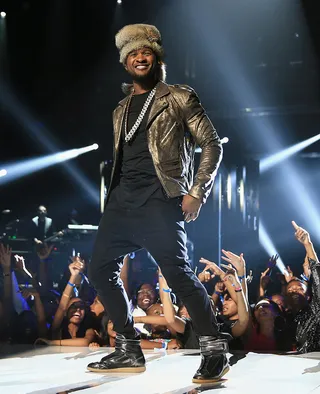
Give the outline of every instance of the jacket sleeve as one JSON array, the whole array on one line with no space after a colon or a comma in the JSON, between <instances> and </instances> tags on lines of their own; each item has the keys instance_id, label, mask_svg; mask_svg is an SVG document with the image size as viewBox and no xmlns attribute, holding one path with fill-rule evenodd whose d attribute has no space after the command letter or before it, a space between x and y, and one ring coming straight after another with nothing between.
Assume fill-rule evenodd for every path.
<instances>
[{"instance_id":1,"label":"jacket sleeve","mask_svg":"<svg viewBox=\"0 0 320 394\"><path fill-rule=\"evenodd\" d=\"M311 272L310 282L311 284L312 303L314 308L315 306L318 311L320 310L320 265L319 261L308 258L310 266Z\"/></svg>"},{"instance_id":2,"label":"jacket sleeve","mask_svg":"<svg viewBox=\"0 0 320 394\"><path fill-rule=\"evenodd\" d=\"M180 95L182 103L181 104L185 123L194 139L196 143L202 150L201 154L199 167L194 179L193 184L189 192L190 195L196 198L201 199L202 203L205 203L212 189L215 177L221 161L223 152L220 140L215 128L206 114L204 109L201 104L197 95L193 89L185 86L183 94Z\"/></svg>"}]
</instances>

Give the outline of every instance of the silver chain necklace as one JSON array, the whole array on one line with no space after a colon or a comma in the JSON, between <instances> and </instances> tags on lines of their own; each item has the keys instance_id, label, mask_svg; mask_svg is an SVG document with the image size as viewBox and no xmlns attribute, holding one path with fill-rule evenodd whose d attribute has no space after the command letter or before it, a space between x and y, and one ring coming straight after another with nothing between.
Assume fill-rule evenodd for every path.
<instances>
[{"instance_id":1,"label":"silver chain necklace","mask_svg":"<svg viewBox=\"0 0 320 394\"><path fill-rule=\"evenodd\" d=\"M128 123L129 109L133 95L133 92L130 96L127 108L125 119L125 142L129 142L132 138L138 129L147 111L154 96L156 92L156 88L154 88L149 94L138 117L136 121L128 133L127 129L128 127Z\"/></svg>"}]
</instances>

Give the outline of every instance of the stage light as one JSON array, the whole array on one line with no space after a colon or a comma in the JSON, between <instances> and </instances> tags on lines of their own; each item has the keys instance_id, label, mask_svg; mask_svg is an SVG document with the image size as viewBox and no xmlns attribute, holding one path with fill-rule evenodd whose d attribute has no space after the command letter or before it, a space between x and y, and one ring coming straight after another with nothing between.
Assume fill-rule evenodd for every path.
<instances>
[{"instance_id":1,"label":"stage light","mask_svg":"<svg viewBox=\"0 0 320 394\"><path fill-rule=\"evenodd\" d=\"M28 133L28 136L43 149L52 153L59 151L59 143L51 132L33 116L26 106L21 103L4 80L0 78L0 102L7 111L20 125L22 130ZM89 179L83 173L74 163L70 161L62 164L73 182L75 183L89 195L94 204L99 204L99 191L94 183Z\"/></svg>"},{"instance_id":2,"label":"stage light","mask_svg":"<svg viewBox=\"0 0 320 394\"><path fill-rule=\"evenodd\" d=\"M122 0L117 0L118 5L119 4L122 4Z\"/></svg>"},{"instance_id":3,"label":"stage light","mask_svg":"<svg viewBox=\"0 0 320 394\"><path fill-rule=\"evenodd\" d=\"M5 18L6 16L6 12L1 12L0 14L1 18Z\"/></svg>"},{"instance_id":4,"label":"stage light","mask_svg":"<svg viewBox=\"0 0 320 394\"><path fill-rule=\"evenodd\" d=\"M227 201L228 209L231 209L232 199L232 185L231 174L228 174L227 181Z\"/></svg>"},{"instance_id":5,"label":"stage light","mask_svg":"<svg viewBox=\"0 0 320 394\"><path fill-rule=\"evenodd\" d=\"M261 220L260 219L259 228L259 239L260 243L270 257L276 254L277 254L277 252L275 247L264 226ZM280 256L277 260L277 266L283 275L287 270L281 258Z\"/></svg>"},{"instance_id":6,"label":"stage light","mask_svg":"<svg viewBox=\"0 0 320 394\"><path fill-rule=\"evenodd\" d=\"M100 146L96 143L92 145L93 150L97 150L99 147Z\"/></svg>"},{"instance_id":7,"label":"stage light","mask_svg":"<svg viewBox=\"0 0 320 394\"><path fill-rule=\"evenodd\" d=\"M7 175L7 170L3 169L1 169L0 172L0 177L3 177Z\"/></svg>"},{"instance_id":8,"label":"stage light","mask_svg":"<svg viewBox=\"0 0 320 394\"><path fill-rule=\"evenodd\" d=\"M307 147L316 142L320 140L320 134L318 134L306 140L296 144L288 148L281 150L281 151L271 155L260 162L260 171L261 173L268 170L270 168L285 160L291 156Z\"/></svg>"},{"instance_id":9,"label":"stage light","mask_svg":"<svg viewBox=\"0 0 320 394\"><path fill-rule=\"evenodd\" d=\"M98 149L94 146L98 144L94 144L83 148L68 150L64 152L60 152L45 156L32 159L26 160L13 164L7 165L5 170L1 170L0 174L3 172L5 176L0 178L0 184L4 184L49 167L70 160L88 152Z\"/></svg>"}]
</instances>

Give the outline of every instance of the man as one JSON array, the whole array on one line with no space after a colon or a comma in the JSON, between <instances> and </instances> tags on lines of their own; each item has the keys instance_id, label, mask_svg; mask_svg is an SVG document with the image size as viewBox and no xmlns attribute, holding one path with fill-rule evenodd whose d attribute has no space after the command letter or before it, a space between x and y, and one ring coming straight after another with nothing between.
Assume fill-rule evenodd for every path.
<instances>
[{"instance_id":1,"label":"man","mask_svg":"<svg viewBox=\"0 0 320 394\"><path fill-rule=\"evenodd\" d=\"M32 224L32 229L31 233L32 233L33 240L37 245L42 244L45 239L49 237L54 233L53 224L53 220L47 216L47 209L45 206L41 205L38 208L38 215L33 218L32 221L31 226Z\"/></svg>"},{"instance_id":2,"label":"man","mask_svg":"<svg viewBox=\"0 0 320 394\"><path fill-rule=\"evenodd\" d=\"M287 301L289 309L294 319L295 336L298 350L302 353L312 352L320 350L320 264L308 232L293 221L292 223L294 227L296 239L305 246L306 254L306 259L309 263L309 268L311 273L309 281L309 286L304 282L297 278L293 278L287 285Z\"/></svg>"},{"instance_id":3,"label":"man","mask_svg":"<svg viewBox=\"0 0 320 394\"><path fill-rule=\"evenodd\" d=\"M175 85L166 85L160 32L152 25L138 24L125 26L116 36L116 45L120 52L120 61L133 79L133 85L125 85L129 95L119 103L113 114L114 130L114 163L104 215L101 220L89 270L91 280L112 320L117 334L115 351L98 362L89 364L88 370L98 372L141 372L145 370L145 361L129 310L128 301L119 276L123 256L141 248L147 249L159 265L168 282L188 310L200 339L202 362L192 381L200 383L218 381L229 369L226 355L228 348L227 341L218 333L217 326L206 291L189 266L186 246L187 238L183 223L196 219L212 188L214 179L222 156L222 149L218 135L204 111L195 92L190 87ZM193 179L195 144L203 148L198 171Z\"/></svg>"}]
</instances>

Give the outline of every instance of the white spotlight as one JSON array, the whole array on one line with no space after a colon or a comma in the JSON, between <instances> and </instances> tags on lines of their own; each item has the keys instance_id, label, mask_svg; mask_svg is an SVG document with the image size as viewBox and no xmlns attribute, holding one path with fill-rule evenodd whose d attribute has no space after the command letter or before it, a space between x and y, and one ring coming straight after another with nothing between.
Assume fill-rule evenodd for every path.
<instances>
[{"instance_id":1,"label":"white spotlight","mask_svg":"<svg viewBox=\"0 0 320 394\"><path fill-rule=\"evenodd\" d=\"M7 174L7 170L3 169L1 170L0 171L0 177L6 176Z\"/></svg>"},{"instance_id":2,"label":"white spotlight","mask_svg":"<svg viewBox=\"0 0 320 394\"><path fill-rule=\"evenodd\" d=\"M100 146L96 143L92 145L93 150L97 150L99 147Z\"/></svg>"},{"instance_id":3,"label":"white spotlight","mask_svg":"<svg viewBox=\"0 0 320 394\"><path fill-rule=\"evenodd\" d=\"M229 138L227 137L225 137L221 139L221 144L225 144L229 142Z\"/></svg>"},{"instance_id":4,"label":"white spotlight","mask_svg":"<svg viewBox=\"0 0 320 394\"><path fill-rule=\"evenodd\" d=\"M119 4L122 4L122 0L117 0L118 5Z\"/></svg>"},{"instance_id":5,"label":"white spotlight","mask_svg":"<svg viewBox=\"0 0 320 394\"><path fill-rule=\"evenodd\" d=\"M3 10L0 14L1 18L5 18L6 16L6 12L3 12Z\"/></svg>"}]
</instances>

